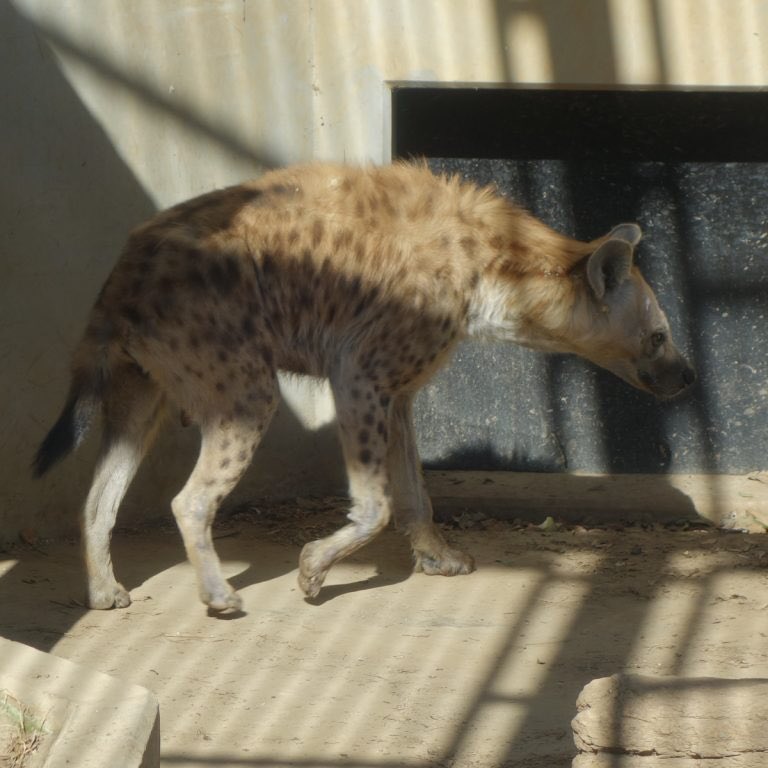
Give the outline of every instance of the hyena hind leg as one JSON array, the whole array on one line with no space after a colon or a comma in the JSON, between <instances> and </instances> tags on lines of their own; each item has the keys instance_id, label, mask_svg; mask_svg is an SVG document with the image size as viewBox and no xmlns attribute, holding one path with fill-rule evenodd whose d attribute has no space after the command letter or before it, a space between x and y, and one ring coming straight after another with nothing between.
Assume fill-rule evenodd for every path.
<instances>
[{"instance_id":1,"label":"hyena hind leg","mask_svg":"<svg viewBox=\"0 0 768 768\"><path fill-rule=\"evenodd\" d=\"M402 394L393 400L390 416L390 436L388 458L389 471L393 488L396 527L408 535L413 552L416 571L431 575L444 575L449 576L471 573L475 567L473 558L463 551L450 547L433 521L433 510L423 477L412 424L412 395Z\"/></svg>"},{"instance_id":2,"label":"hyena hind leg","mask_svg":"<svg viewBox=\"0 0 768 768\"><path fill-rule=\"evenodd\" d=\"M233 397L233 413L221 406L216 416L202 421L200 453L196 464L183 489L172 501L172 510L181 534L187 555L195 571L201 600L213 611L241 610L241 598L224 578L219 560L213 545L211 529L215 515L222 502L234 487L249 465L258 444L271 419L277 404L277 381L261 382L257 393L242 393L242 402Z\"/></svg>"},{"instance_id":3,"label":"hyena hind leg","mask_svg":"<svg viewBox=\"0 0 768 768\"><path fill-rule=\"evenodd\" d=\"M163 399L160 390L146 375L133 365L124 365L111 374L109 389L103 403L103 425L101 446L93 479L81 517L82 544L87 576L87 604L96 609L122 608L131 604L129 593L115 578L110 552L110 541L119 507L143 457L154 439L162 411Z\"/></svg>"}]
</instances>

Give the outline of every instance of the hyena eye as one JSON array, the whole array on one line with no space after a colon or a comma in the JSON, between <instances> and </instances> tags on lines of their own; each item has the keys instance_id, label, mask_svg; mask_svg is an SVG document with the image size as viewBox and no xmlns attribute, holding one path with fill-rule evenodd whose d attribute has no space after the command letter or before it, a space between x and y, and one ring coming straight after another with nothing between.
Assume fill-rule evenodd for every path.
<instances>
[{"instance_id":1,"label":"hyena eye","mask_svg":"<svg viewBox=\"0 0 768 768\"><path fill-rule=\"evenodd\" d=\"M650 338L652 346L656 349L662 345L665 341L666 337L665 333L659 331L653 333Z\"/></svg>"}]
</instances>

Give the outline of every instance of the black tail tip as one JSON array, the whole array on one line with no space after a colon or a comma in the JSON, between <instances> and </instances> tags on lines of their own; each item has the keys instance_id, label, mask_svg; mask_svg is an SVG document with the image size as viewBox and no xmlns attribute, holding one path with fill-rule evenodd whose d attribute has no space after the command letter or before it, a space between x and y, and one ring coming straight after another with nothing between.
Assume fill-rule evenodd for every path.
<instances>
[{"instance_id":1,"label":"black tail tip","mask_svg":"<svg viewBox=\"0 0 768 768\"><path fill-rule=\"evenodd\" d=\"M65 456L71 449L73 442L66 439L66 435L56 431L55 426L46 437L36 453L31 466L32 475L36 478L40 478L55 464Z\"/></svg>"},{"instance_id":2,"label":"black tail tip","mask_svg":"<svg viewBox=\"0 0 768 768\"><path fill-rule=\"evenodd\" d=\"M83 427L88 425L79 424L76 414L76 400L70 400L65 406L59 418L44 439L37 452L32 462L31 469L34 477L39 478L45 474L52 466L62 459L76 447L84 431Z\"/></svg>"}]
</instances>

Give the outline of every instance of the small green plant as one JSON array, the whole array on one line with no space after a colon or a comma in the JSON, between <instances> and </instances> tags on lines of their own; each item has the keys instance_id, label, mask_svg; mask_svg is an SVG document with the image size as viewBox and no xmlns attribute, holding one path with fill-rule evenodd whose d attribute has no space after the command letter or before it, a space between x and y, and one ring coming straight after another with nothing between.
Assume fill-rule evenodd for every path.
<instances>
[{"instance_id":1,"label":"small green plant","mask_svg":"<svg viewBox=\"0 0 768 768\"><path fill-rule=\"evenodd\" d=\"M12 694L8 691L0 690L0 768L23 768L27 759L39 746L43 737L49 732L45 725L44 720L39 719Z\"/></svg>"}]
</instances>

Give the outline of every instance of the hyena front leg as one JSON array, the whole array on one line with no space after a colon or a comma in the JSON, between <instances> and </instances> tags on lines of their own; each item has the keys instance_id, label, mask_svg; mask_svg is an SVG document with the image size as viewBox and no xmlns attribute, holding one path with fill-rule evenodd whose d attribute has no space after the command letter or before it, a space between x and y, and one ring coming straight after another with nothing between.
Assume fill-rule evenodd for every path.
<instances>
[{"instance_id":1,"label":"hyena front leg","mask_svg":"<svg viewBox=\"0 0 768 768\"><path fill-rule=\"evenodd\" d=\"M389 523L392 508L387 471L387 427L390 398L377 392L374 382L350 374L343 377L331 377L339 429L347 471L352 505L348 516L350 523L332 535L306 544L300 555L299 584L308 597L316 597L332 564L352 553L373 539Z\"/></svg>"},{"instance_id":2,"label":"hyena front leg","mask_svg":"<svg viewBox=\"0 0 768 768\"><path fill-rule=\"evenodd\" d=\"M91 487L81 517L82 544L87 575L87 602L90 607L98 609L121 608L131 604L129 593L115 578L110 553L110 540L119 507L146 451L154 438L162 407L162 396L156 385L135 366L126 364L113 371L103 405L104 422L100 451Z\"/></svg>"},{"instance_id":3,"label":"hyena front leg","mask_svg":"<svg viewBox=\"0 0 768 768\"><path fill-rule=\"evenodd\" d=\"M415 570L431 575L454 575L471 573L474 569L474 562L471 556L448 545L433 521L433 511L423 477L412 425L412 395L400 394L393 401L390 416L390 436L388 458L389 473L392 480L396 525L409 536L415 559Z\"/></svg>"},{"instance_id":4,"label":"hyena front leg","mask_svg":"<svg viewBox=\"0 0 768 768\"><path fill-rule=\"evenodd\" d=\"M215 410L216 415L201 419L201 445L198 460L183 489L172 501L172 510L183 539L188 558L195 571L201 600L214 611L239 610L242 606L241 599L224 578L218 557L213 546L211 527L216 513L221 503L234 487L250 463L256 448L273 415L277 402L278 385L274 380L255 383L252 392L229 393L227 401L223 396Z\"/></svg>"}]
</instances>

